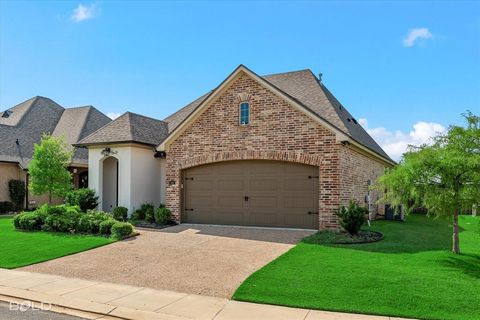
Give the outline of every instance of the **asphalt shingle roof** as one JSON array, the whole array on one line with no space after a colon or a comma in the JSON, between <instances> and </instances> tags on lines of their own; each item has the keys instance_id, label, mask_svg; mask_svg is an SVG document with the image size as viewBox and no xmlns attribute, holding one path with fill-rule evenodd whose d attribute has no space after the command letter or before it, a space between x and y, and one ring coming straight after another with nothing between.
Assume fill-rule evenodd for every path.
<instances>
[{"instance_id":1,"label":"asphalt shingle roof","mask_svg":"<svg viewBox=\"0 0 480 320\"><path fill-rule=\"evenodd\" d=\"M349 112L315 76L309 69L297 71L260 76L265 80L278 89L283 92L314 113L320 118L326 121L359 143L383 157L391 161L391 159L378 144L365 130ZM169 132L171 132L181 123L210 95L211 91L192 102L164 120L169 123Z\"/></svg>"},{"instance_id":2,"label":"asphalt shingle roof","mask_svg":"<svg viewBox=\"0 0 480 320\"><path fill-rule=\"evenodd\" d=\"M6 110L12 111L7 118L0 117L0 161L17 162L23 167L27 167L32 158L34 145L35 143L39 143L43 134L48 133L57 136L64 136L69 144L73 144L77 142L79 138L87 135L102 126L111 121L108 117L93 107L90 106L77 108L65 109L61 106L52 100L44 97L35 97ZM87 150L77 149L74 154L73 163L87 164L88 160L88 155Z\"/></svg>"},{"instance_id":3,"label":"asphalt shingle roof","mask_svg":"<svg viewBox=\"0 0 480 320\"><path fill-rule=\"evenodd\" d=\"M155 146L165 139L168 134L168 125L166 122L130 112L127 112L119 117L78 142L77 145L86 145L110 143L135 142Z\"/></svg>"}]
</instances>

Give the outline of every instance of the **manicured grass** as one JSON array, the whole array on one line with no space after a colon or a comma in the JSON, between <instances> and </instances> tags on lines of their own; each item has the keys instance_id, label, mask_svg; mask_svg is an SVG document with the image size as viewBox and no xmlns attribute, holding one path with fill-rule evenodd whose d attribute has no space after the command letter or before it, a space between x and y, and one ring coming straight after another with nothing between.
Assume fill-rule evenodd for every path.
<instances>
[{"instance_id":1,"label":"manicured grass","mask_svg":"<svg viewBox=\"0 0 480 320\"><path fill-rule=\"evenodd\" d=\"M11 269L49 260L101 246L116 241L109 238L89 235L77 235L61 233L54 233L38 231L32 232L18 231L14 229L12 217L0 217L0 268L7 268Z\"/></svg>"},{"instance_id":2,"label":"manicured grass","mask_svg":"<svg viewBox=\"0 0 480 320\"><path fill-rule=\"evenodd\" d=\"M412 215L407 217L407 222L375 221L371 228L384 234L384 240L375 243L347 245L324 245L301 243L263 268L254 273L238 288L233 298L238 300L326 310L429 319L480 319L480 217L461 216L461 255L450 254L451 238L451 229L447 220L429 218L417 215Z\"/></svg>"}]
</instances>

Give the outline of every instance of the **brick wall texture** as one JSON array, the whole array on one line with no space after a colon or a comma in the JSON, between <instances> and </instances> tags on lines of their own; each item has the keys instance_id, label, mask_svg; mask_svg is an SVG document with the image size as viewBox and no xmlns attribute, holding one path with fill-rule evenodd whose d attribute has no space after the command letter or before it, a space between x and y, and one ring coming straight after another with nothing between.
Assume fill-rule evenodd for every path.
<instances>
[{"instance_id":1,"label":"brick wall texture","mask_svg":"<svg viewBox=\"0 0 480 320\"><path fill-rule=\"evenodd\" d=\"M177 221L181 221L182 199L181 177L183 169L212 162L247 159L288 161L318 166L319 170L319 228L338 228L338 221L333 211L341 204L348 203L348 199L355 198L363 203L367 188L367 179L376 179L383 171L383 165L352 150L337 142L334 134L244 73L240 73L229 87L211 104L209 108L192 123L173 141L167 153L166 182L167 180L166 204L171 210ZM239 103L246 100L250 103L250 125L239 125Z\"/></svg>"}]
</instances>

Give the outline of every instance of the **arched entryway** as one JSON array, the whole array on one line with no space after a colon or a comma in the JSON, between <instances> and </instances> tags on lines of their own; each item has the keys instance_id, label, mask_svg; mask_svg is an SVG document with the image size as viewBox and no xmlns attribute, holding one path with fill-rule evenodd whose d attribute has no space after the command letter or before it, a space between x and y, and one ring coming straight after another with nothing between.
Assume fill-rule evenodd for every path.
<instances>
[{"instance_id":1,"label":"arched entryway","mask_svg":"<svg viewBox=\"0 0 480 320\"><path fill-rule=\"evenodd\" d=\"M111 212L114 208L118 206L118 159L110 156L104 159L103 162L102 193L102 210L107 212Z\"/></svg>"}]
</instances>

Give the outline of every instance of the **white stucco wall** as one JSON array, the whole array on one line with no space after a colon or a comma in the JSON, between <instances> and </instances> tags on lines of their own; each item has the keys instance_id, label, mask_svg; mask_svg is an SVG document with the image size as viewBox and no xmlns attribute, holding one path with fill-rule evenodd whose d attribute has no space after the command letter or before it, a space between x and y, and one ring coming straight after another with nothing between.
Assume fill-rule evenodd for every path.
<instances>
[{"instance_id":1,"label":"white stucco wall","mask_svg":"<svg viewBox=\"0 0 480 320\"><path fill-rule=\"evenodd\" d=\"M165 198L165 180L164 163L166 161L155 158L153 149L140 145L115 145L110 147L113 153L112 156L118 159L119 165L118 205L123 206L129 209L129 215L143 203L147 202L158 206ZM105 146L89 148L89 187L95 190L99 198L100 203L99 208L102 208L103 172L103 161L106 157L101 152Z\"/></svg>"}]
</instances>

